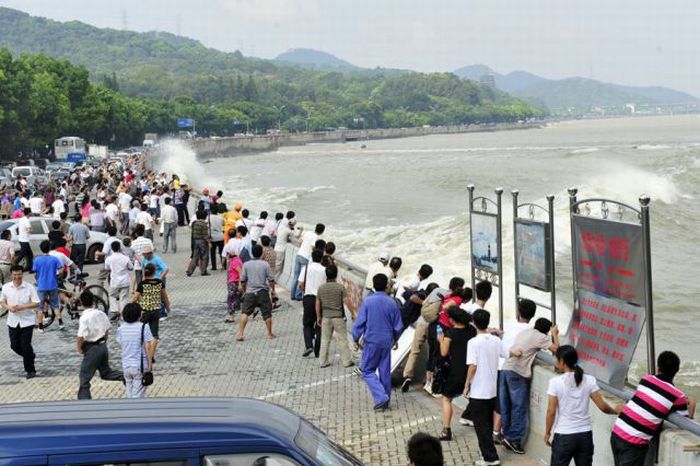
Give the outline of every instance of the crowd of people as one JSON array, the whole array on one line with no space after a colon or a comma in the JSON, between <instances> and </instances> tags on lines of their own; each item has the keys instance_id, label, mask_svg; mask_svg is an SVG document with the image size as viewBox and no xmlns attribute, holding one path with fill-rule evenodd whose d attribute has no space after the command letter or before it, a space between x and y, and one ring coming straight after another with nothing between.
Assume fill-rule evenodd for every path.
<instances>
[{"instance_id":1,"label":"crowd of people","mask_svg":"<svg viewBox=\"0 0 700 466\"><path fill-rule=\"evenodd\" d=\"M551 465L592 465L593 443L589 399L605 414L619 414L610 440L617 465L637 465L667 414L677 412L692 416L696 405L672 384L681 364L676 355L666 351L659 356L658 373L644 376L634 397L625 407L612 407L603 399L594 377L584 374L574 347L561 344L557 327L545 317L536 318L537 305L526 298L519 301L516 318L502 329L492 328L488 304L493 288L488 281L478 282L472 291L461 277L453 277L445 288L429 280L434 270L428 263L402 278L402 260L382 251L368 268L360 309L350 313L352 344L348 337L347 289L340 279L335 243L325 240L325 225L318 223L310 232L297 225L295 212L259 213L256 219L239 203L228 209L221 192L201 191L192 216L188 208L193 189L174 175L148 169L145 156L135 156L127 160L77 168L66 179L35 190L22 178L0 198L3 214L17 220L17 239L21 250L16 255L9 229L0 233L0 305L9 312L7 321L12 350L23 358L26 378L37 376L32 340L33 329L43 332L44 313L53 310L63 331L59 285L68 275L83 271L90 235L107 234L101 250L95 252L94 259L105 261L98 279L107 285L112 320L120 322L115 336L121 347L121 370L110 367L107 343L113 322L95 306L96 296L86 291L78 297L83 308L76 337L76 349L82 356L78 399L90 399L90 382L97 371L102 379L124 382L127 397L144 397L152 377L161 324L172 311L167 285L169 269L164 255L178 252L177 229L188 227L191 251L186 276L221 271L226 278L227 296L226 323L238 323L235 340L243 343L250 319L261 313L267 336L273 340L272 313L281 306L276 289L287 259L287 243L299 242L289 283L291 299L302 303L303 358L316 357L321 368L331 366L330 347L334 339L342 365L364 378L378 412L391 409L391 355L404 331L412 327L413 339L403 371L402 392L407 392L420 381L415 380L417 361L427 343L428 362L423 390L441 399L443 430L435 437L420 433L409 441L408 455L414 465L443 465L440 442L452 440L453 399L466 397L469 402L458 423L474 427L484 466L501 464L496 444L522 455L526 436L533 362L538 351L551 351L562 374L549 381L545 442L552 447ZM31 248L32 216L52 216L50 231L36 258ZM36 286L24 280L26 271L35 275ZM159 254L153 241L162 236ZM353 352L361 351L361 359L356 361Z\"/></svg>"}]
</instances>

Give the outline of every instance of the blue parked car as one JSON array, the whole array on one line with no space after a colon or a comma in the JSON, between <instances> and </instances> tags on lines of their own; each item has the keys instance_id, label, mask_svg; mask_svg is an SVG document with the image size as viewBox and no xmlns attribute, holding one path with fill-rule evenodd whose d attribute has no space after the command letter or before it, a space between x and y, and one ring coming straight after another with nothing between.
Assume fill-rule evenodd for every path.
<instances>
[{"instance_id":1,"label":"blue parked car","mask_svg":"<svg viewBox=\"0 0 700 466\"><path fill-rule=\"evenodd\" d=\"M11 404L0 407L0 464L18 466L40 465L181 466L348 466L363 465L360 461L303 418L280 406L257 400L241 398L184 398L178 399L154 399L51 402Z\"/></svg>"}]
</instances>

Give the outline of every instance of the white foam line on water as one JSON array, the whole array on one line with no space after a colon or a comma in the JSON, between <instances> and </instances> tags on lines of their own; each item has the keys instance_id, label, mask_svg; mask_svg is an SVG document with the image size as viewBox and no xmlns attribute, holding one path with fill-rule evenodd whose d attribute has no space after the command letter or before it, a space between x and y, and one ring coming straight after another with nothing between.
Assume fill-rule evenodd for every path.
<instances>
[{"instance_id":1,"label":"white foam line on water","mask_svg":"<svg viewBox=\"0 0 700 466\"><path fill-rule=\"evenodd\" d=\"M256 398L260 400L264 400L276 397L287 395L298 391L316 387L345 379L349 377L353 376L353 374L347 374L345 375L336 377L302 385L293 389L274 392L263 396L258 397Z\"/></svg>"},{"instance_id":2,"label":"white foam line on water","mask_svg":"<svg viewBox=\"0 0 700 466\"><path fill-rule=\"evenodd\" d=\"M350 442L344 443L345 447L356 445L367 440L385 435L394 433L405 429L414 428L418 426L439 420L440 416L427 416L413 421L411 421L395 426L364 435L358 439Z\"/></svg>"}]
</instances>

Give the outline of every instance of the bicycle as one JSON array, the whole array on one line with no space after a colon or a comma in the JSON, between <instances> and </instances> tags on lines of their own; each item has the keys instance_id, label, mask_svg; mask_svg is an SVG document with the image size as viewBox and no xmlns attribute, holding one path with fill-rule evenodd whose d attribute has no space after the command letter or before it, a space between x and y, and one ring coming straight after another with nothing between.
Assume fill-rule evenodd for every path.
<instances>
[{"instance_id":1,"label":"bicycle","mask_svg":"<svg viewBox=\"0 0 700 466\"><path fill-rule=\"evenodd\" d=\"M94 308L103 311L109 318L109 305L108 292L100 285L95 284L87 286L83 279L90 274L84 273L80 273L74 278L59 282L59 286L58 290L59 296L61 314L69 316L71 320L78 319L84 310L79 298L80 294L85 291L91 292L94 296ZM43 328L49 327L54 321L56 317L55 311L50 306L44 312L44 317ZM70 290L66 283L67 281L72 286Z\"/></svg>"}]
</instances>

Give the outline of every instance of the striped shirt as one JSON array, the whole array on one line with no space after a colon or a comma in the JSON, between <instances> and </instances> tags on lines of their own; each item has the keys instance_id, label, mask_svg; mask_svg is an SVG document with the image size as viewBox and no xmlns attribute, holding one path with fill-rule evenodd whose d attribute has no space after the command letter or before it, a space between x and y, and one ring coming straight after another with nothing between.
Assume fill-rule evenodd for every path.
<instances>
[{"instance_id":1,"label":"striped shirt","mask_svg":"<svg viewBox=\"0 0 700 466\"><path fill-rule=\"evenodd\" d=\"M632 399L627 403L614 424L613 434L630 444L641 446L648 445L653 436L658 433L665 418L672 412L677 412L682 415L688 416L688 399L686 395L672 384L664 381L653 375L647 375L642 378Z\"/></svg>"}]
</instances>

